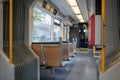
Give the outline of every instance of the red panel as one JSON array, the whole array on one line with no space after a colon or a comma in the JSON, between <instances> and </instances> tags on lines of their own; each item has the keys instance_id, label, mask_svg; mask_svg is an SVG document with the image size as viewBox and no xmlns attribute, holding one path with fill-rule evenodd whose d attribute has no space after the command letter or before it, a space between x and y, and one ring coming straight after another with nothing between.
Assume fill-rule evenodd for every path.
<instances>
[{"instance_id":1,"label":"red panel","mask_svg":"<svg viewBox=\"0 0 120 80\"><path fill-rule=\"evenodd\" d=\"M95 45L95 15L93 15L90 17L89 26L89 44L93 46Z\"/></svg>"}]
</instances>

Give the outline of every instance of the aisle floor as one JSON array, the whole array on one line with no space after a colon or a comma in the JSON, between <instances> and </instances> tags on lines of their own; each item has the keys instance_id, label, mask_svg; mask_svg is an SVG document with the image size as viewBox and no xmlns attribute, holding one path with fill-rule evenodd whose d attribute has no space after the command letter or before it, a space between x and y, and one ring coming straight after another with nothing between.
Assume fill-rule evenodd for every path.
<instances>
[{"instance_id":1,"label":"aisle floor","mask_svg":"<svg viewBox=\"0 0 120 80\"><path fill-rule=\"evenodd\" d=\"M92 56L92 55L84 53L86 54L83 54L77 53L76 56L71 59L64 67L54 68L54 74L53 72L52 74L50 69L45 69L45 67L41 67L40 70L40 80L98 80L97 77L97 66L95 62L95 60Z\"/></svg>"}]
</instances>

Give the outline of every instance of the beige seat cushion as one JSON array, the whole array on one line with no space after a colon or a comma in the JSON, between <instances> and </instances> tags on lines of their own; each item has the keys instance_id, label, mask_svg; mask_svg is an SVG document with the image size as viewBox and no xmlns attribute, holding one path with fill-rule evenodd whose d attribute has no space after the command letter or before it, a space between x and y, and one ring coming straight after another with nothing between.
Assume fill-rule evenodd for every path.
<instances>
[{"instance_id":1,"label":"beige seat cushion","mask_svg":"<svg viewBox=\"0 0 120 80\"><path fill-rule=\"evenodd\" d=\"M44 63L44 59L41 49L41 44L37 43L39 44L36 43L33 43L32 46L33 51L40 57L40 65L43 65Z\"/></svg>"},{"instance_id":2,"label":"beige seat cushion","mask_svg":"<svg viewBox=\"0 0 120 80\"><path fill-rule=\"evenodd\" d=\"M69 60L69 56L68 45L67 43L62 43L62 56L64 61L65 61Z\"/></svg>"},{"instance_id":3,"label":"beige seat cushion","mask_svg":"<svg viewBox=\"0 0 120 80\"><path fill-rule=\"evenodd\" d=\"M60 46L60 44L45 44L43 45L44 53L45 61L47 66L54 67L58 67L62 65L62 56Z\"/></svg>"},{"instance_id":4,"label":"beige seat cushion","mask_svg":"<svg viewBox=\"0 0 120 80\"><path fill-rule=\"evenodd\" d=\"M73 43L69 43L69 56L74 56L73 45Z\"/></svg>"},{"instance_id":5,"label":"beige seat cushion","mask_svg":"<svg viewBox=\"0 0 120 80\"><path fill-rule=\"evenodd\" d=\"M73 48L74 46L74 55L76 52L76 43L72 43L74 44Z\"/></svg>"}]
</instances>

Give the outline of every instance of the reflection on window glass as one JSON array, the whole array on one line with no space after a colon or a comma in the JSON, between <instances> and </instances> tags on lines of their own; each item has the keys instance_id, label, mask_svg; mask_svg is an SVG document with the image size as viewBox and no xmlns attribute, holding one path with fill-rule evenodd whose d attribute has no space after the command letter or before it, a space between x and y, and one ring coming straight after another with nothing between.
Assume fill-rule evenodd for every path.
<instances>
[{"instance_id":1,"label":"reflection on window glass","mask_svg":"<svg viewBox=\"0 0 120 80\"><path fill-rule=\"evenodd\" d=\"M54 25L54 29L53 38L54 41L59 41L60 33L60 26Z\"/></svg>"},{"instance_id":2,"label":"reflection on window glass","mask_svg":"<svg viewBox=\"0 0 120 80\"><path fill-rule=\"evenodd\" d=\"M63 41L66 41L67 39L67 28L65 26L63 29Z\"/></svg>"},{"instance_id":3,"label":"reflection on window glass","mask_svg":"<svg viewBox=\"0 0 120 80\"><path fill-rule=\"evenodd\" d=\"M60 36L61 32L60 34L61 27L60 26L60 21L58 19L54 19L54 23L53 36L53 41L59 41Z\"/></svg>"},{"instance_id":4,"label":"reflection on window glass","mask_svg":"<svg viewBox=\"0 0 120 80\"><path fill-rule=\"evenodd\" d=\"M51 20L52 22L52 17L41 10L36 7L34 7L34 27L33 38L33 42L47 42L51 41L51 22L52 24Z\"/></svg>"},{"instance_id":5,"label":"reflection on window glass","mask_svg":"<svg viewBox=\"0 0 120 80\"><path fill-rule=\"evenodd\" d=\"M64 27L63 30L63 41L67 41L68 38L69 40L69 27L67 26L68 27Z\"/></svg>"},{"instance_id":6,"label":"reflection on window glass","mask_svg":"<svg viewBox=\"0 0 120 80\"><path fill-rule=\"evenodd\" d=\"M60 21L56 19L54 19L54 23L59 24L60 24Z\"/></svg>"}]
</instances>

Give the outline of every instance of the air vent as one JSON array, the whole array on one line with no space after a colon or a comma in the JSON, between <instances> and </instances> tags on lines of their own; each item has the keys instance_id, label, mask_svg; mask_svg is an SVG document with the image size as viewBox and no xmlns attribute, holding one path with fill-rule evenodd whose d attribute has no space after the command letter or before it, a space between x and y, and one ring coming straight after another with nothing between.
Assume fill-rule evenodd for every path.
<instances>
[{"instance_id":1,"label":"air vent","mask_svg":"<svg viewBox=\"0 0 120 80\"><path fill-rule=\"evenodd\" d=\"M44 8L51 13L55 15L57 14L57 10L48 3L45 1L43 1L43 3L42 7Z\"/></svg>"}]
</instances>

